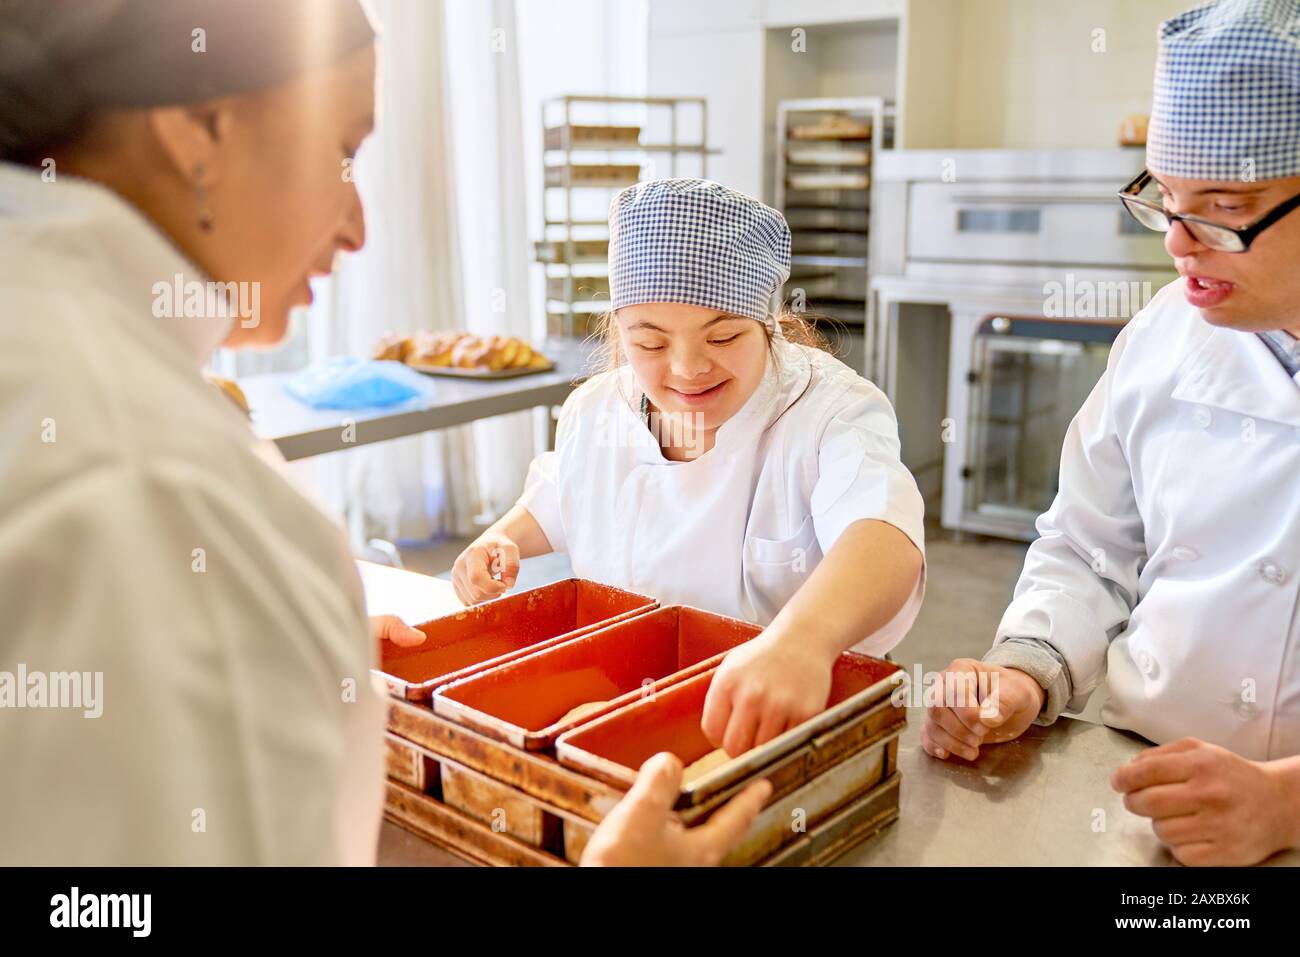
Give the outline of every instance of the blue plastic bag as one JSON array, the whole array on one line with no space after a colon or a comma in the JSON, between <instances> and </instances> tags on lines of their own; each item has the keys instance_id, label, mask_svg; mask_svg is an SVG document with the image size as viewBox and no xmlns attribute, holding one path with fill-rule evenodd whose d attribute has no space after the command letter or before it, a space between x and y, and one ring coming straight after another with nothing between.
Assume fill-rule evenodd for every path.
<instances>
[{"instance_id":1,"label":"blue plastic bag","mask_svg":"<svg viewBox=\"0 0 1300 957\"><path fill-rule=\"evenodd\" d=\"M337 356L309 366L285 382L285 389L294 398L314 408L323 409L358 409L392 405L412 398L431 394L432 386L424 376L399 362L367 360L354 356Z\"/></svg>"}]
</instances>

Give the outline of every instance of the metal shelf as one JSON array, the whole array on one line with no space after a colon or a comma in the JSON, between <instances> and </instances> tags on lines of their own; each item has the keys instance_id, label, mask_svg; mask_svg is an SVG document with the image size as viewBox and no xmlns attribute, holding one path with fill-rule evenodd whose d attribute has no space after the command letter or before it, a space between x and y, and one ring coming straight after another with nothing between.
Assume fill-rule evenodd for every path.
<instances>
[{"instance_id":1,"label":"metal shelf","mask_svg":"<svg viewBox=\"0 0 1300 957\"><path fill-rule=\"evenodd\" d=\"M668 176L678 176L679 158L698 158L699 176L707 178L708 157L722 151L707 145L707 101L701 97L629 97L570 94L549 99L542 104L543 236L536 248L548 247L554 256L536 257L547 277L546 313L549 336L579 337L590 333L590 319L604 311L608 304L580 290L585 279L605 276L605 261L574 255L576 245L607 240L607 233L597 234L608 222L594 218L590 206L580 211L575 208L575 194L588 198L603 189L611 194L629 183L598 185L573 182L572 170L587 165L631 165L634 156L667 156L670 161ZM679 141L679 120L685 111L699 111L699 136ZM642 143L638 140L648 125L661 129L666 122L668 142ZM609 114L638 114L641 125L610 121ZM551 207L550 196L557 193L563 197L561 215L557 217ZM607 114L592 121L582 115ZM645 177L644 165L634 182ZM607 159L602 163L592 159L601 155Z\"/></svg>"},{"instance_id":2,"label":"metal shelf","mask_svg":"<svg viewBox=\"0 0 1300 957\"><path fill-rule=\"evenodd\" d=\"M824 250L808 249L793 254L790 260L796 274L786 283L786 294L807 281L806 310L855 327L866 323L869 256L870 193L877 151L893 147L893 107L880 97L785 99L778 103L776 123L774 204L790 221L795 246L824 246ZM856 136L793 136L794 129L830 128L833 123L839 133L854 132ZM830 176L860 177L853 185L826 185ZM828 270L814 279L796 275L801 270ZM849 124L857 125L858 130L845 130Z\"/></svg>"},{"instance_id":3,"label":"metal shelf","mask_svg":"<svg viewBox=\"0 0 1300 957\"><path fill-rule=\"evenodd\" d=\"M590 152L601 153L627 152L642 153L667 153L721 155L722 150L718 148L707 148L698 144L682 144L675 146L671 144L634 144L606 145L585 144L568 147L545 147L544 153L586 153Z\"/></svg>"}]
</instances>

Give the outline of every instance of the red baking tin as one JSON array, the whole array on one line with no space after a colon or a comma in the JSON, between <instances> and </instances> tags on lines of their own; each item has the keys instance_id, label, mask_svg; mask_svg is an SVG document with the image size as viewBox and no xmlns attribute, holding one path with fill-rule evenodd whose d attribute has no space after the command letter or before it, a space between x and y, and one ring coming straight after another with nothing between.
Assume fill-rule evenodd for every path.
<instances>
[{"instance_id":1,"label":"red baking tin","mask_svg":"<svg viewBox=\"0 0 1300 957\"><path fill-rule=\"evenodd\" d=\"M437 689L431 701L436 713L519 747L535 750L546 749L562 732L718 664L726 652L760 633L760 626L685 606L667 606L552 646ZM562 722L558 719L576 706L595 701L608 701L605 707L591 715Z\"/></svg>"},{"instance_id":2,"label":"red baking tin","mask_svg":"<svg viewBox=\"0 0 1300 957\"><path fill-rule=\"evenodd\" d=\"M712 667L645 700L638 701L564 734L556 743L556 754L561 763L617 786L630 788L643 761L660 751L672 752L687 766L715 749L701 730L705 699L717 667ZM839 722L880 702L898 685L892 677L899 669L895 663L846 651L839 657L832 672L832 688L824 711L758 747L737 756L697 779L683 784L682 795L689 798L698 790L715 791L788 753Z\"/></svg>"},{"instance_id":3,"label":"red baking tin","mask_svg":"<svg viewBox=\"0 0 1300 957\"><path fill-rule=\"evenodd\" d=\"M478 672L656 608L657 600L600 583L574 578L493 600L416 626L427 636L424 644L410 648L383 642L380 666L376 671L395 695L416 701L427 700L437 686Z\"/></svg>"}]
</instances>

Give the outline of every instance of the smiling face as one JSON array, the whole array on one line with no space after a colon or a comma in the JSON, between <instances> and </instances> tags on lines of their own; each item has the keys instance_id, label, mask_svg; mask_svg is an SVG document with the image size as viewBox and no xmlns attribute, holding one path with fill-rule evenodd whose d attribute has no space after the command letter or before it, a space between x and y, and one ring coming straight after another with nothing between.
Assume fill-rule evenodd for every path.
<instances>
[{"instance_id":1,"label":"smiling face","mask_svg":"<svg viewBox=\"0 0 1300 957\"><path fill-rule=\"evenodd\" d=\"M665 415L680 416L687 429L696 428L710 434L739 411L761 382L767 364L768 342L766 329L757 321L694 305L670 303L645 303L621 308L616 316L622 351L655 410Z\"/></svg>"},{"instance_id":2,"label":"smiling face","mask_svg":"<svg viewBox=\"0 0 1300 957\"><path fill-rule=\"evenodd\" d=\"M1290 213L1260 233L1245 253L1230 253L1212 249L1199 243L1182 224L1176 222L1165 236L1165 244L1185 284L1185 296L1210 324L1248 331L1284 329L1300 335L1300 210ZM1300 192L1300 177L1249 182L1192 180L1160 175L1158 179L1162 203L1169 212L1195 216L1236 228L1249 226L1277 205Z\"/></svg>"}]
</instances>

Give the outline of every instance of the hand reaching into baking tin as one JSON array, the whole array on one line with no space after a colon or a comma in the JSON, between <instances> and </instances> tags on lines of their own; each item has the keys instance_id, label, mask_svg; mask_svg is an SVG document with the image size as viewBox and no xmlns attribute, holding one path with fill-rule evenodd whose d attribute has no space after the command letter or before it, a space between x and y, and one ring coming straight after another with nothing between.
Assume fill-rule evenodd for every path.
<instances>
[{"instance_id":1,"label":"hand reaching into baking tin","mask_svg":"<svg viewBox=\"0 0 1300 957\"><path fill-rule=\"evenodd\" d=\"M724 659L711 683L705 702L701 727L709 742L734 756L766 742L823 710L830 695L833 661L827 661L794 642L782 638L770 630L735 648Z\"/></svg>"},{"instance_id":2,"label":"hand reaching into baking tin","mask_svg":"<svg viewBox=\"0 0 1300 957\"><path fill-rule=\"evenodd\" d=\"M754 782L712 814L706 822L688 830L672 814L672 807L680 792L683 770L681 762L671 753L658 753L644 763L632 788L604 819L590 839L581 859L582 866L715 866L744 837L771 792L771 784L765 780Z\"/></svg>"},{"instance_id":3,"label":"hand reaching into baking tin","mask_svg":"<svg viewBox=\"0 0 1300 957\"><path fill-rule=\"evenodd\" d=\"M426 638L425 634L419 630L408 625L395 615L370 616L371 633L377 643L387 640L398 646L407 647L418 645L424 642Z\"/></svg>"},{"instance_id":4,"label":"hand reaching into baking tin","mask_svg":"<svg viewBox=\"0 0 1300 957\"><path fill-rule=\"evenodd\" d=\"M1300 758L1286 758L1270 761L1252 761L1222 747L1189 737L1143 751L1111 776L1112 787L1124 794L1124 806L1134 813L1151 819L1155 833L1181 864L1192 866L1242 866L1256 864L1278 851L1300 845Z\"/></svg>"},{"instance_id":5,"label":"hand reaching into baking tin","mask_svg":"<svg viewBox=\"0 0 1300 957\"><path fill-rule=\"evenodd\" d=\"M974 659L956 659L942 672L942 684L935 683L946 699L939 705L928 707L921 733L921 743L927 754L940 759L956 756L973 761L978 758L980 746L1006 742L1019 737L1041 713L1046 693L1035 679L1020 670L990 664ZM954 700L946 700L951 692Z\"/></svg>"},{"instance_id":6,"label":"hand reaching into baking tin","mask_svg":"<svg viewBox=\"0 0 1300 957\"><path fill-rule=\"evenodd\" d=\"M453 565L452 583L459 599L467 606L502 596L514 585L519 572L520 548L510 537L490 529L464 549Z\"/></svg>"}]
</instances>

